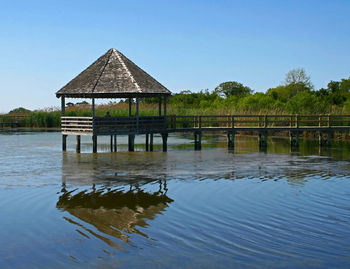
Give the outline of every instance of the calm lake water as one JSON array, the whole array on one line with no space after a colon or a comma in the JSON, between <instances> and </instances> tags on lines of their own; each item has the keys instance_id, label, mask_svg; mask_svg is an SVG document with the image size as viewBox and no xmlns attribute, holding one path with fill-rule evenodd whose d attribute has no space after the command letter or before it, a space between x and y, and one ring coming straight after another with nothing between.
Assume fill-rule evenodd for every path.
<instances>
[{"instance_id":1,"label":"calm lake water","mask_svg":"<svg viewBox=\"0 0 350 269\"><path fill-rule=\"evenodd\" d=\"M236 146L234 152L227 149L224 137L210 136L205 137L202 151L193 151L192 136L170 136L168 153L161 152L160 138L156 137L156 152L144 152L144 136L137 137L135 153L127 153L126 137L118 137L118 153L109 153L108 138L99 139L99 154L91 154L92 148L91 137L82 138L82 154L75 153L75 137L69 137L68 152L61 153L61 135L55 132L0 133L1 156L0 154L0 268L161 268L248 268L289 268L302 267L307 268L350 267L350 144L337 142L331 148L319 150L316 140L303 140L298 151L291 152L287 138L270 138L267 152L259 152L257 138L246 136L236 137Z\"/></svg>"}]
</instances>

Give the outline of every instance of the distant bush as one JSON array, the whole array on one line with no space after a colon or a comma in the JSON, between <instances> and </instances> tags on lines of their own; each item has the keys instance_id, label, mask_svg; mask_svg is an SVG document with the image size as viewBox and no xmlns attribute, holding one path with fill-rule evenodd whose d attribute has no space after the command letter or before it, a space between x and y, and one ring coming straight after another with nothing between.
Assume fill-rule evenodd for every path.
<instances>
[{"instance_id":1,"label":"distant bush","mask_svg":"<svg viewBox=\"0 0 350 269\"><path fill-rule=\"evenodd\" d=\"M19 108L16 108L10 111L8 114L26 114L30 112L31 112L31 111L22 107L17 107Z\"/></svg>"}]
</instances>

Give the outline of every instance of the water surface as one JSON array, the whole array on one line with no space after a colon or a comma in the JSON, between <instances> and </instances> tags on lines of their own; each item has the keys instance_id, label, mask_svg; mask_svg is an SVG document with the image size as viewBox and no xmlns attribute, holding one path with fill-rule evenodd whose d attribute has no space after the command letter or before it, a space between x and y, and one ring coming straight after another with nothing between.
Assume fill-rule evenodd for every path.
<instances>
[{"instance_id":1,"label":"water surface","mask_svg":"<svg viewBox=\"0 0 350 269\"><path fill-rule=\"evenodd\" d=\"M156 137L156 152L144 152L144 136L136 139L136 153L127 153L126 137L118 137L118 153L109 153L108 137L99 139L99 154L91 154L92 148L91 138L83 137L81 154L75 153L73 136L69 138L68 151L61 153L61 137L59 133L42 133L28 132L0 134L1 153L0 160L0 268L82 268L108 267L135 268L179 268L276 267L280 268L311 267L321 268L350 266L350 144L337 142L331 148L319 149L315 140L303 140L299 149L290 149L287 138L270 138L266 153L259 151L256 137L243 136L237 137L235 150L227 150L224 137L210 136L204 137L205 142L201 151L193 151L192 136L169 136L169 153L161 152L160 138Z\"/></svg>"}]
</instances>

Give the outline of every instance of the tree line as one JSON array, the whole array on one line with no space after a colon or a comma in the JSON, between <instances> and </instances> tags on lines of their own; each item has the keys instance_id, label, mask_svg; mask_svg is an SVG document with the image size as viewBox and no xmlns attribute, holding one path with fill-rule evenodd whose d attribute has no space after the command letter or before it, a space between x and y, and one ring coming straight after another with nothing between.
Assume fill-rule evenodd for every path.
<instances>
[{"instance_id":1,"label":"tree line","mask_svg":"<svg viewBox=\"0 0 350 269\"><path fill-rule=\"evenodd\" d=\"M169 104L187 109L210 110L214 111L221 110L225 110L231 113L277 113L300 114L322 114L335 113L337 114L350 113L350 78L342 79L339 81L331 81L327 84L327 88L323 88L315 90L310 78L302 67L287 72L284 82L276 87L267 89L266 93L256 92L241 83L234 81L223 82L210 92L208 89L197 92L183 91L173 95L169 100ZM145 99L144 102L151 103L159 102L155 99Z\"/></svg>"},{"instance_id":2,"label":"tree line","mask_svg":"<svg viewBox=\"0 0 350 269\"><path fill-rule=\"evenodd\" d=\"M168 99L168 115L175 115L233 114L350 114L350 78L329 82L325 88L315 90L310 78L302 68L298 68L290 71L286 74L284 81L276 87L267 89L265 93L261 92L254 92L251 88L236 81L229 81L221 83L212 90L202 90L198 92L190 91L189 90L174 94ZM10 114L26 114L25 126L32 127L58 127L60 124L60 113L59 108L52 108L48 110L42 110L30 111L21 107L10 111ZM128 105L126 100L122 100L118 103L112 102L106 105L100 105L96 107L96 116L103 116L108 112L113 116L128 116ZM91 116L91 109L90 104L85 101L78 103L67 103L66 116ZM146 98L141 100L141 106L140 111L141 115L158 115L158 98Z\"/></svg>"}]
</instances>

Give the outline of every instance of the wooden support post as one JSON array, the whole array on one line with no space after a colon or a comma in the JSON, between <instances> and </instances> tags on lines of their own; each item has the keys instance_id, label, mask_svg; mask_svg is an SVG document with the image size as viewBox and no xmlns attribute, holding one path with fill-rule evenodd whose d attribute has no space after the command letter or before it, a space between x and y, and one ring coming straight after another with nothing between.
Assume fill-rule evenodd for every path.
<instances>
[{"instance_id":1,"label":"wooden support post","mask_svg":"<svg viewBox=\"0 0 350 269\"><path fill-rule=\"evenodd\" d=\"M324 143L323 134L320 130L318 134L319 134L319 146L322 147Z\"/></svg>"},{"instance_id":2,"label":"wooden support post","mask_svg":"<svg viewBox=\"0 0 350 269\"><path fill-rule=\"evenodd\" d=\"M63 96L61 96L61 115L64 116L65 114L65 97ZM66 145L67 135L62 135L62 151L66 151Z\"/></svg>"},{"instance_id":3,"label":"wooden support post","mask_svg":"<svg viewBox=\"0 0 350 269\"><path fill-rule=\"evenodd\" d=\"M150 150L152 153L153 149L153 133L151 133L150 136Z\"/></svg>"},{"instance_id":4,"label":"wooden support post","mask_svg":"<svg viewBox=\"0 0 350 269\"><path fill-rule=\"evenodd\" d=\"M230 131L228 132L227 133L227 137L228 147L229 149L233 149L234 148L235 136L235 131Z\"/></svg>"},{"instance_id":5,"label":"wooden support post","mask_svg":"<svg viewBox=\"0 0 350 269\"><path fill-rule=\"evenodd\" d=\"M110 135L110 151L113 152L113 135Z\"/></svg>"},{"instance_id":6,"label":"wooden support post","mask_svg":"<svg viewBox=\"0 0 350 269\"><path fill-rule=\"evenodd\" d=\"M130 98L128 99L129 107L129 117L131 117L132 111L132 98Z\"/></svg>"},{"instance_id":7,"label":"wooden support post","mask_svg":"<svg viewBox=\"0 0 350 269\"><path fill-rule=\"evenodd\" d=\"M161 116L161 112L162 108L161 109L162 104L162 100L160 96L159 99L159 116Z\"/></svg>"},{"instance_id":8,"label":"wooden support post","mask_svg":"<svg viewBox=\"0 0 350 269\"><path fill-rule=\"evenodd\" d=\"M65 96L61 96L61 115L64 116L65 114Z\"/></svg>"},{"instance_id":9,"label":"wooden support post","mask_svg":"<svg viewBox=\"0 0 350 269\"><path fill-rule=\"evenodd\" d=\"M266 131L264 132L259 132L259 147L262 148L266 148L267 146L267 140L268 132Z\"/></svg>"},{"instance_id":10,"label":"wooden support post","mask_svg":"<svg viewBox=\"0 0 350 269\"><path fill-rule=\"evenodd\" d=\"M93 135L92 137L93 143L93 153L97 153L97 135Z\"/></svg>"},{"instance_id":11,"label":"wooden support post","mask_svg":"<svg viewBox=\"0 0 350 269\"><path fill-rule=\"evenodd\" d=\"M167 96L164 96L164 117L168 116L167 115Z\"/></svg>"},{"instance_id":12,"label":"wooden support post","mask_svg":"<svg viewBox=\"0 0 350 269\"><path fill-rule=\"evenodd\" d=\"M333 137L333 135L332 131L327 131L327 136L325 139L324 134L324 133L320 131L319 132L319 145L320 147L327 146L331 146L332 141Z\"/></svg>"},{"instance_id":13,"label":"wooden support post","mask_svg":"<svg viewBox=\"0 0 350 269\"><path fill-rule=\"evenodd\" d=\"M197 150L201 150L201 145L202 133L201 131L198 131L194 132L194 149Z\"/></svg>"},{"instance_id":14,"label":"wooden support post","mask_svg":"<svg viewBox=\"0 0 350 269\"><path fill-rule=\"evenodd\" d=\"M163 148L163 152L167 152L167 143L168 133L162 133L161 136L162 136Z\"/></svg>"},{"instance_id":15,"label":"wooden support post","mask_svg":"<svg viewBox=\"0 0 350 269\"><path fill-rule=\"evenodd\" d=\"M117 152L117 135L114 135L114 152Z\"/></svg>"},{"instance_id":16,"label":"wooden support post","mask_svg":"<svg viewBox=\"0 0 350 269\"><path fill-rule=\"evenodd\" d=\"M194 149L197 150L198 150L198 132L194 132Z\"/></svg>"},{"instance_id":17,"label":"wooden support post","mask_svg":"<svg viewBox=\"0 0 350 269\"><path fill-rule=\"evenodd\" d=\"M134 149L135 135L128 135L128 149L131 153L132 151L133 153Z\"/></svg>"},{"instance_id":18,"label":"wooden support post","mask_svg":"<svg viewBox=\"0 0 350 269\"><path fill-rule=\"evenodd\" d=\"M298 147L299 145L299 133L298 131L294 132L290 131L290 146L293 147Z\"/></svg>"},{"instance_id":19,"label":"wooden support post","mask_svg":"<svg viewBox=\"0 0 350 269\"><path fill-rule=\"evenodd\" d=\"M333 132L332 131L328 131L327 134L327 144L326 142L327 146L331 146L332 141L333 137Z\"/></svg>"},{"instance_id":20,"label":"wooden support post","mask_svg":"<svg viewBox=\"0 0 350 269\"><path fill-rule=\"evenodd\" d=\"M164 96L164 129L167 129L167 98L168 97Z\"/></svg>"},{"instance_id":21,"label":"wooden support post","mask_svg":"<svg viewBox=\"0 0 350 269\"><path fill-rule=\"evenodd\" d=\"M95 117L95 100L96 99L92 98L92 114L93 120Z\"/></svg>"},{"instance_id":22,"label":"wooden support post","mask_svg":"<svg viewBox=\"0 0 350 269\"><path fill-rule=\"evenodd\" d=\"M65 151L66 151L66 147L67 135L62 135L62 150Z\"/></svg>"},{"instance_id":23,"label":"wooden support post","mask_svg":"<svg viewBox=\"0 0 350 269\"><path fill-rule=\"evenodd\" d=\"M145 150L148 151L149 151L149 135L150 134L146 133L145 138L146 142L145 140Z\"/></svg>"},{"instance_id":24,"label":"wooden support post","mask_svg":"<svg viewBox=\"0 0 350 269\"><path fill-rule=\"evenodd\" d=\"M136 98L136 133L139 133L139 98Z\"/></svg>"},{"instance_id":25,"label":"wooden support post","mask_svg":"<svg viewBox=\"0 0 350 269\"><path fill-rule=\"evenodd\" d=\"M82 136L78 135L76 137L76 152L79 153L80 153L81 147L81 137Z\"/></svg>"}]
</instances>

